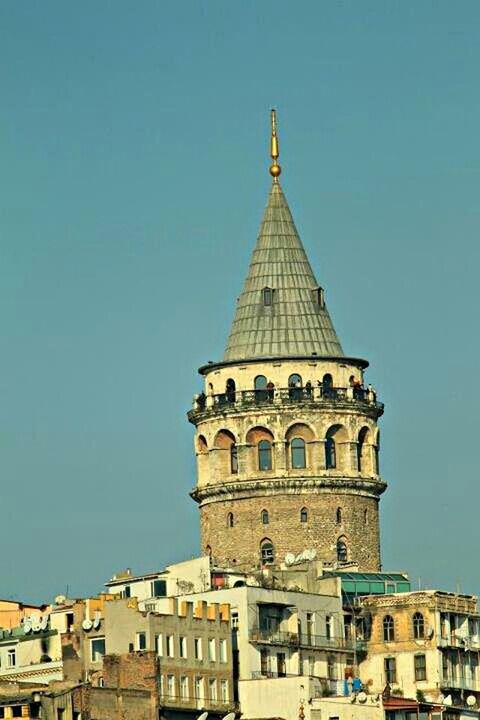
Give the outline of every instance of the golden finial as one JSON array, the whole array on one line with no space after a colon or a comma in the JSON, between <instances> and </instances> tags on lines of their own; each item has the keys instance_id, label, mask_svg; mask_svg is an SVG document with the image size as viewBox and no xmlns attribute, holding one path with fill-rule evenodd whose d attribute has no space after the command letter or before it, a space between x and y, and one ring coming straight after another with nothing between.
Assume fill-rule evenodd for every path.
<instances>
[{"instance_id":1,"label":"golden finial","mask_svg":"<svg viewBox=\"0 0 480 720\"><path fill-rule=\"evenodd\" d=\"M278 139L276 131L276 113L275 109L271 109L271 149L270 154L273 162L270 168L270 173L276 182L278 177L281 173L281 168L277 161L279 156L279 146Z\"/></svg>"}]
</instances>

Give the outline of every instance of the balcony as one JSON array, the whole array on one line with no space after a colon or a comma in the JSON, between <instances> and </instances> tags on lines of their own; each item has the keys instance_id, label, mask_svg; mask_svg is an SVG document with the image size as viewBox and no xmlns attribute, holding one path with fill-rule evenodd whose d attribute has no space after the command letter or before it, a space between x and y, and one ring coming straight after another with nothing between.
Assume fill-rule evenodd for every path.
<instances>
[{"instance_id":1,"label":"balcony","mask_svg":"<svg viewBox=\"0 0 480 720\"><path fill-rule=\"evenodd\" d=\"M260 644L279 645L285 646L325 650L347 652L351 652L362 649L360 646L362 642L338 637L331 637L308 634L269 630L265 630L257 628L253 628L250 632L249 642Z\"/></svg>"},{"instance_id":2,"label":"balcony","mask_svg":"<svg viewBox=\"0 0 480 720\"><path fill-rule=\"evenodd\" d=\"M201 394L196 397L193 409L188 412L188 419L193 422L202 417L218 413L242 412L253 407L264 408L280 405L304 405L329 408L334 407L354 407L365 410L374 410L377 416L383 414L384 404L377 401L374 393L362 387L332 388L310 387L279 388L256 390L246 390L207 396Z\"/></svg>"},{"instance_id":3,"label":"balcony","mask_svg":"<svg viewBox=\"0 0 480 720\"><path fill-rule=\"evenodd\" d=\"M49 662L44 662L32 663L28 665L17 665L13 667L5 667L0 669L0 680L5 681L16 681L23 680L43 682L48 682L51 680L63 680L63 660L53 660Z\"/></svg>"},{"instance_id":4,"label":"balcony","mask_svg":"<svg viewBox=\"0 0 480 720\"><path fill-rule=\"evenodd\" d=\"M238 711L239 707L238 703L231 701L223 701L218 699L214 700L207 698L188 696L183 696L174 694L160 693L159 699L162 706L166 707L183 709L204 710L226 714L231 711Z\"/></svg>"},{"instance_id":5,"label":"balcony","mask_svg":"<svg viewBox=\"0 0 480 720\"><path fill-rule=\"evenodd\" d=\"M478 680L464 677L454 677L450 674L451 675L443 675L440 684L442 688L447 689L459 689L469 691L480 691L480 683Z\"/></svg>"},{"instance_id":6,"label":"balcony","mask_svg":"<svg viewBox=\"0 0 480 720\"><path fill-rule=\"evenodd\" d=\"M343 695L343 681L320 677L310 675L309 677L318 682L318 686L314 688L314 697L321 697L339 695ZM251 679L256 680L277 679L299 677L306 677L305 675L301 675L288 673L280 673L273 671L266 670L264 671L255 671L251 673Z\"/></svg>"}]
</instances>

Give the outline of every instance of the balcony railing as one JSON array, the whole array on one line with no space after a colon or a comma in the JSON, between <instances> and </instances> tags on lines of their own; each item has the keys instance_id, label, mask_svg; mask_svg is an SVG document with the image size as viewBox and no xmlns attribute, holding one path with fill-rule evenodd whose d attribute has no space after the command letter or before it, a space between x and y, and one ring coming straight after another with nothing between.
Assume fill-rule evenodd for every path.
<instances>
[{"instance_id":1,"label":"balcony railing","mask_svg":"<svg viewBox=\"0 0 480 720\"><path fill-rule=\"evenodd\" d=\"M190 418L200 414L222 410L240 410L254 406L261 406L293 404L316 404L314 405L337 403L357 404L376 408L379 412L383 412L384 405L376 400L376 395L373 391L360 387L352 387L344 388L338 387L326 388L312 387L279 388L255 390L245 390L206 396L202 394L195 397L193 409L189 413Z\"/></svg>"},{"instance_id":2,"label":"balcony railing","mask_svg":"<svg viewBox=\"0 0 480 720\"><path fill-rule=\"evenodd\" d=\"M233 701L217 699L212 699L204 697L183 696L178 694L170 694L164 691L160 693L160 703L164 706L175 707L189 709L204 709L212 711L226 712L230 710L234 710L238 709L238 703Z\"/></svg>"},{"instance_id":3,"label":"balcony railing","mask_svg":"<svg viewBox=\"0 0 480 720\"><path fill-rule=\"evenodd\" d=\"M478 680L464 677L454 677L450 674L451 675L447 675L443 674L441 681L441 687L446 688L459 689L473 691L480 691L480 683Z\"/></svg>"},{"instance_id":4,"label":"balcony railing","mask_svg":"<svg viewBox=\"0 0 480 720\"><path fill-rule=\"evenodd\" d=\"M349 640L339 637L331 637L309 634L270 630L266 630L257 628L253 628L250 632L250 642L275 645L284 645L296 647L321 649L353 652L356 649L360 649L360 641Z\"/></svg>"},{"instance_id":5,"label":"balcony railing","mask_svg":"<svg viewBox=\"0 0 480 720\"><path fill-rule=\"evenodd\" d=\"M320 677L313 675L309 675L312 679L317 681L318 685L314 689L314 697L320 697L330 695L343 695L343 681L327 678ZM276 671L265 670L263 671L255 671L251 673L251 679L257 680L290 678L297 677L306 677L304 673L300 674L285 673Z\"/></svg>"}]
</instances>

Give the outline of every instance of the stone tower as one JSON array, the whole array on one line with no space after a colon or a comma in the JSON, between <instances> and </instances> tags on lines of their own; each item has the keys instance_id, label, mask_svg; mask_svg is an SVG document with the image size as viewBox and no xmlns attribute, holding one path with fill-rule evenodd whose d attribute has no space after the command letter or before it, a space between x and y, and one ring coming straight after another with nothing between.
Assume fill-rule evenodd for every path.
<instances>
[{"instance_id":1,"label":"stone tower","mask_svg":"<svg viewBox=\"0 0 480 720\"><path fill-rule=\"evenodd\" d=\"M195 445L198 473L197 484L191 495L200 507L202 551L211 555L215 563L246 570L268 564L279 565L303 552L337 566L355 561L364 572L380 570L379 498L386 486L379 474L379 433L376 422L383 412L383 405L376 400L374 389L364 383L365 360L345 356L327 310L323 288L316 281L279 182L278 147L274 112L272 112L272 186L245 283L238 304L223 360L203 366L199 371L205 382L204 390L196 397L188 418L196 427Z\"/></svg>"}]
</instances>

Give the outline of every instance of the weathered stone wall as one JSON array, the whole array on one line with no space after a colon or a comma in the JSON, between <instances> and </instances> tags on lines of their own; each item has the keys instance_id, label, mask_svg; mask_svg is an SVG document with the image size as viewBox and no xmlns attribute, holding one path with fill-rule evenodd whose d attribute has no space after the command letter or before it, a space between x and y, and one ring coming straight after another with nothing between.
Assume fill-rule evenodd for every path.
<instances>
[{"instance_id":1,"label":"weathered stone wall","mask_svg":"<svg viewBox=\"0 0 480 720\"><path fill-rule=\"evenodd\" d=\"M342 537L347 544L348 560L357 561L363 570L377 571L380 566L380 552L378 500L370 497L349 493L344 494L327 492L281 495L274 491L268 495L210 503L201 507L201 530L203 551L211 554L216 563L248 568L260 562L260 548L262 541L268 538L274 545L276 562L282 562L287 553L299 554L306 549L315 549L318 558L336 561L336 541ZM307 509L307 522L301 522L301 508ZM268 510L268 524L262 523L262 510ZM340 507L341 523L337 523L337 512ZM229 513L233 513L233 528L229 522Z\"/></svg>"}]
</instances>

